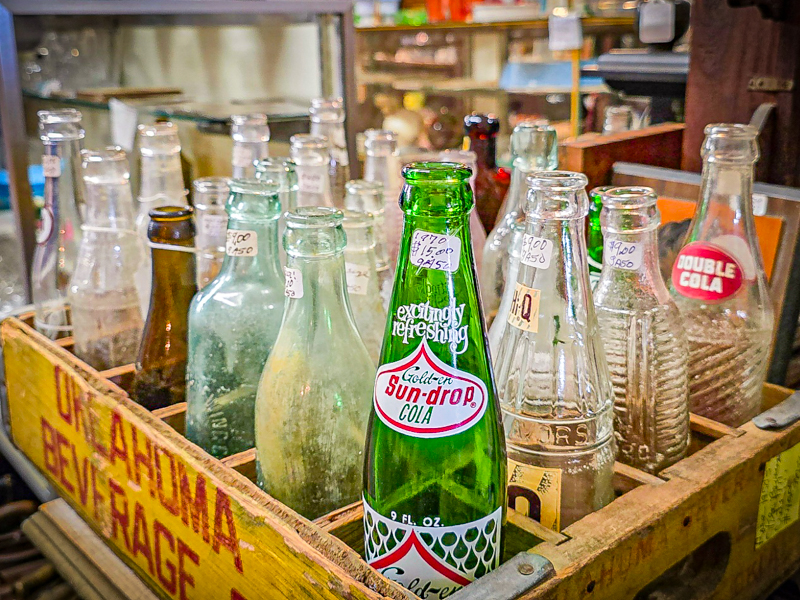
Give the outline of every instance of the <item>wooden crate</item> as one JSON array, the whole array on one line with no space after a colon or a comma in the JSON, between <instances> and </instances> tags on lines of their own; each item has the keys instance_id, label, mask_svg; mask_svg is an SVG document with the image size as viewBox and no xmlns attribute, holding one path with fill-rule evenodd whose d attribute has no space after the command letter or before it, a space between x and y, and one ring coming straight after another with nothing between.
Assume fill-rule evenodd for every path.
<instances>
[{"instance_id":1,"label":"wooden crate","mask_svg":"<svg viewBox=\"0 0 800 600\"><path fill-rule=\"evenodd\" d=\"M185 406L179 405L150 413L131 401L124 390L131 382L131 365L98 373L70 354L70 339L52 343L32 329L24 316L5 320L1 326L12 439L80 515L151 588L163 598L234 600L262 598L366 599L410 597L406 590L369 567L362 559L361 505L347 506L311 523L254 486L255 454L252 450L218 461L182 437ZM592 598L614 600L756 598L779 583L800 563L800 526L796 520L800 495L800 423L775 431L762 431L750 423L736 430L693 415L691 455L656 477L619 464L616 469L617 500L558 533L510 510L503 566L450 597L454 600L531 598L558 599ZM767 385L764 395L765 407L772 407L791 394L791 390Z\"/></svg>"}]
</instances>

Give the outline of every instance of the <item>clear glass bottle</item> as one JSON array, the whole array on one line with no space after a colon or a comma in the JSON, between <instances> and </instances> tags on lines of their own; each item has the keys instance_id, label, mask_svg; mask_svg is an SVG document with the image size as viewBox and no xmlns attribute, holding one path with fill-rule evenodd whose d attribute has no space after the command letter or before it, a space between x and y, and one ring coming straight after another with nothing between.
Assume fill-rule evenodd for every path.
<instances>
[{"instance_id":1,"label":"clear glass bottle","mask_svg":"<svg viewBox=\"0 0 800 600\"><path fill-rule=\"evenodd\" d=\"M345 208L354 211L364 211L370 213L373 218L373 230L375 242L375 265L380 285L380 293L384 306L384 310L388 310L394 275L394 269L390 266L385 221L385 206L382 183L363 180L351 180L346 185Z\"/></svg>"},{"instance_id":2,"label":"clear glass bottle","mask_svg":"<svg viewBox=\"0 0 800 600\"><path fill-rule=\"evenodd\" d=\"M601 217L605 242L605 263L594 293L594 299L599 329L615 395L615 432L618 461L651 473L656 473L685 457L689 441L688 374L688 343L677 307L671 297L662 278L658 258L657 230L660 220L656 195L651 188L610 188L604 192Z\"/></svg>"},{"instance_id":3,"label":"clear glass bottle","mask_svg":"<svg viewBox=\"0 0 800 600\"><path fill-rule=\"evenodd\" d=\"M298 180L297 207L321 206L334 207L330 183L329 168L329 143L326 137L307 134L296 134L290 138L291 146L291 158L295 163Z\"/></svg>"},{"instance_id":4,"label":"clear glass bottle","mask_svg":"<svg viewBox=\"0 0 800 600\"><path fill-rule=\"evenodd\" d=\"M387 246L387 262L392 266L395 262L399 251L400 239L402 234L403 214L398 203L403 184L397 138L395 133L388 130L369 129L364 132L365 140L364 180L382 184L385 210L383 212L384 230Z\"/></svg>"},{"instance_id":5,"label":"clear glass bottle","mask_svg":"<svg viewBox=\"0 0 800 600\"><path fill-rule=\"evenodd\" d=\"M81 124L81 113L73 109L38 112L40 137L44 146L42 161L45 179L44 206L41 210L36 235L37 245L34 252L31 275L32 299L35 306L34 326L39 332L53 340L71 335L73 330L66 304L67 289L74 270L81 236L78 199L82 194L81 176L79 172L81 147L84 134Z\"/></svg>"},{"instance_id":6,"label":"clear glass bottle","mask_svg":"<svg viewBox=\"0 0 800 600\"><path fill-rule=\"evenodd\" d=\"M613 500L612 482L614 458L613 429L613 391L597 326L588 277L584 231L588 202L585 188L588 178L576 172L534 172L528 179L531 188L526 209L526 226L520 253L519 271L515 281L510 280L504 295L512 297L507 326L493 359L508 449L509 506L554 530L560 530Z\"/></svg>"},{"instance_id":7,"label":"clear glass bottle","mask_svg":"<svg viewBox=\"0 0 800 600\"><path fill-rule=\"evenodd\" d=\"M633 127L633 112L632 107L625 105L619 106L610 106L605 109L602 133L605 135L631 130Z\"/></svg>"},{"instance_id":8,"label":"clear glass bottle","mask_svg":"<svg viewBox=\"0 0 800 600\"><path fill-rule=\"evenodd\" d=\"M310 117L310 131L311 135L327 138L329 144L328 148L330 159L328 168L330 175L330 186L334 204L338 206L342 206L345 190L345 184L350 178L350 171L344 126L345 116L342 98L317 98L311 100Z\"/></svg>"},{"instance_id":9,"label":"clear glass bottle","mask_svg":"<svg viewBox=\"0 0 800 600\"><path fill-rule=\"evenodd\" d=\"M148 232L153 282L150 305L136 362L136 368L131 395L134 400L151 411L184 401L187 351L187 321L191 300L197 291L195 263L193 209L187 206L163 206L151 210Z\"/></svg>"},{"instance_id":10,"label":"clear glass bottle","mask_svg":"<svg viewBox=\"0 0 800 600\"><path fill-rule=\"evenodd\" d=\"M603 205L603 195L614 186L601 186L592 189L589 194L589 209L587 221L587 257L589 269L590 284L593 290L599 281L603 265L603 233L601 223L601 212Z\"/></svg>"},{"instance_id":11,"label":"clear glass bottle","mask_svg":"<svg viewBox=\"0 0 800 600\"><path fill-rule=\"evenodd\" d=\"M188 333L189 344L186 377L187 414L186 419L186 437L219 459L255 446L255 405L258 382L279 330L284 310L284 280L278 253L278 222L281 212L278 183L249 180L232 180L230 186L231 194L226 206L230 219L227 230L227 241L222 269L217 277L193 298L189 312Z\"/></svg>"},{"instance_id":12,"label":"clear glass bottle","mask_svg":"<svg viewBox=\"0 0 800 600\"><path fill-rule=\"evenodd\" d=\"M193 182L193 198L196 232L195 241L197 253L196 260L198 282L198 288L202 289L217 276L222 265L225 254L226 236L228 217L225 207L230 192L228 179L221 177L206 177L198 179Z\"/></svg>"},{"instance_id":13,"label":"clear glass bottle","mask_svg":"<svg viewBox=\"0 0 800 600\"><path fill-rule=\"evenodd\" d=\"M487 323L491 324L498 309L505 285L509 261L509 245L513 235L514 226L523 215L527 194L527 178L533 171L554 170L558 165L558 151L556 130L548 125L540 125L532 121L525 121L515 127L511 136L512 173L510 187L503 205L505 212L489 235L483 249L483 257L480 273L480 287L482 304Z\"/></svg>"},{"instance_id":14,"label":"clear glass bottle","mask_svg":"<svg viewBox=\"0 0 800 600\"><path fill-rule=\"evenodd\" d=\"M266 114L255 113L257 114L231 115L231 136L233 140L232 163L232 177L238 179L251 179L255 177L255 162L269 157L269 149L270 131Z\"/></svg>"},{"instance_id":15,"label":"clear glass bottle","mask_svg":"<svg viewBox=\"0 0 800 600\"><path fill-rule=\"evenodd\" d=\"M344 260L345 236L342 227L342 212L331 208L301 207L287 215L284 247L287 253L286 286L287 304L279 334L267 361L259 384L256 405L256 438L258 483L271 495L309 519L313 519L357 500L362 492L361 477L366 427L372 400L375 366L358 332L348 300Z\"/></svg>"},{"instance_id":16,"label":"clear glass bottle","mask_svg":"<svg viewBox=\"0 0 800 600\"><path fill-rule=\"evenodd\" d=\"M705 127L706 136L702 151L704 159L700 198L683 247L673 266L670 290L681 313L689 342L689 370L690 410L730 426L742 425L760 411L762 390L769 359L774 317L755 229L752 205L753 167L758 158L757 130L749 125L717 124Z\"/></svg>"},{"instance_id":17,"label":"clear glass bottle","mask_svg":"<svg viewBox=\"0 0 800 600\"><path fill-rule=\"evenodd\" d=\"M376 266L377 261L375 253L375 219L371 213L362 211L344 210L343 227L346 236L345 259L346 281L351 308L361 337L371 357L376 364L380 356L386 322L387 313L381 297L381 283Z\"/></svg>"},{"instance_id":18,"label":"clear glass bottle","mask_svg":"<svg viewBox=\"0 0 800 600\"><path fill-rule=\"evenodd\" d=\"M129 168L126 154L117 146L99 152L81 151L82 173L86 195L87 214L75 269L70 282L68 293L74 330L74 354L99 371L135 362L141 340L143 321L137 291L130 275L134 272L144 252L136 232Z\"/></svg>"},{"instance_id":19,"label":"clear glass bottle","mask_svg":"<svg viewBox=\"0 0 800 600\"><path fill-rule=\"evenodd\" d=\"M271 157L256 162L255 169L255 176L256 180L273 181L278 182L280 187L279 197L281 205L281 209L283 213L294 210L297 206L298 185L298 178L296 165L292 159L287 157Z\"/></svg>"}]
</instances>

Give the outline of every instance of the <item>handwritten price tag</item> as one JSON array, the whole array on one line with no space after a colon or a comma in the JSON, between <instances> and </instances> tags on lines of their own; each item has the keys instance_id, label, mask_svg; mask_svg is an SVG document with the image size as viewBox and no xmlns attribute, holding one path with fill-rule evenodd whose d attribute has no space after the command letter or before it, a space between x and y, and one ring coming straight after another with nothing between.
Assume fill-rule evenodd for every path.
<instances>
[{"instance_id":1,"label":"handwritten price tag","mask_svg":"<svg viewBox=\"0 0 800 600\"><path fill-rule=\"evenodd\" d=\"M530 288L517 282L515 289L510 311L507 321L510 325L522 330L536 333L538 330L538 323L540 299L540 290Z\"/></svg>"},{"instance_id":2,"label":"handwritten price tag","mask_svg":"<svg viewBox=\"0 0 800 600\"><path fill-rule=\"evenodd\" d=\"M521 262L526 265L542 269L548 269L550 266L554 244L551 240L535 236L528 234L524 234L521 255Z\"/></svg>"},{"instance_id":3,"label":"handwritten price tag","mask_svg":"<svg viewBox=\"0 0 800 600\"><path fill-rule=\"evenodd\" d=\"M222 245L222 243L217 244L217 240L221 241L226 239L226 231L228 219L226 215L207 214L202 217L200 230L203 237L210 245Z\"/></svg>"},{"instance_id":4,"label":"handwritten price tag","mask_svg":"<svg viewBox=\"0 0 800 600\"><path fill-rule=\"evenodd\" d=\"M362 265L351 263L345 263L346 271L346 278L348 293L352 295L367 295L367 291L369 279L369 267Z\"/></svg>"},{"instance_id":5,"label":"handwritten price tag","mask_svg":"<svg viewBox=\"0 0 800 600\"><path fill-rule=\"evenodd\" d=\"M256 256L258 252L258 240L256 231L246 230L228 230L226 234L226 252L227 256L244 257Z\"/></svg>"},{"instance_id":6,"label":"handwritten price tag","mask_svg":"<svg viewBox=\"0 0 800 600\"><path fill-rule=\"evenodd\" d=\"M641 267L643 255L643 251L642 244L633 242L627 242L616 240L606 240L604 250L603 256L605 264L614 268L626 270L637 270Z\"/></svg>"},{"instance_id":7,"label":"handwritten price tag","mask_svg":"<svg viewBox=\"0 0 800 600\"><path fill-rule=\"evenodd\" d=\"M325 171L315 170L310 171L306 169L298 169L298 181L299 191L312 194L323 194L325 191L325 180L328 176Z\"/></svg>"},{"instance_id":8,"label":"handwritten price tag","mask_svg":"<svg viewBox=\"0 0 800 600\"><path fill-rule=\"evenodd\" d=\"M52 178L59 177L61 174L61 161L59 156L53 155L42 155L42 161L43 173L45 177Z\"/></svg>"},{"instance_id":9,"label":"handwritten price tag","mask_svg":"<svg viewBox=\"0 0 800 600\"><path fill-rule=\"evenodd\" d=\"M416 230L412 237L410 262L415 266L444 271L452 273L457 270L460 263L461 241L458 237L428 232L421 230Z\"/></svg>"},{"instance_id":10,"label":"handwritten price tag","mask_svg":"<svg viewBox=\"0 0 800 600\"><path fill-rule=\"evenodd\" d=\"M234 145L233 150L232 162L233 166L243 168L252 166L255 159L255 152L253 147L238 145Z\"/></svg>"},{"instance_id":11,"label":"handwritten price tag","mask_svg":"<svg viewBox=\"0 0 800 600\"><path fill-rule=\"evenodd\" d=\"M285 296L292 298L302 298L304 293L303 286L302 274L300 270L287 267L284 267L285 281Z\"/></svg>"}]
</instances>

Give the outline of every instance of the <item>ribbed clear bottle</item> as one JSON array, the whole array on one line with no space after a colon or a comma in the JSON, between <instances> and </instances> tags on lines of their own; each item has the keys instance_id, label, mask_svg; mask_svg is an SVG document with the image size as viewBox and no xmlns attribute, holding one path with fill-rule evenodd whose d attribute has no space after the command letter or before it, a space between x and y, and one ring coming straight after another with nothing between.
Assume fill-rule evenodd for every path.
<instances>
[{"instance_id":1,"label":"ribbed clear bottle","mask_svg":"<svg viewBox=\"0 0 800 600\"><path fill-rule=\"evenodd\" d=\"M364 180L382 184L385 209L384 214L384 232L387 242L388 264L394 265L398 255L403 224L403 214L398 202L403 186L403 182L398 147L397 135L393 132L388 130L369 129L364 132L365 138L365 145Z\"/></svg>"},{"instance_id":2,"label":"ribbed clear bottle","mask_svg":"<svg viewBox=\"0 0 800 600\"><path fill-rule=\"evenodd\" d=\"M328 149L330 158L328 167L330 176L330 186L334 204L338 207L342 206L345 190L345 183L351 178L344 125L345 117L343 102L342 98L317 98L311 100L310 117L310 131L311 135L326 137L329 143Z\"/></svg>"},{"instance_id":3,"label":"ribbed clear bottle","mask_svg":"<svg viewBox=\"0 0 800 600\"><path fill-rule=\"evenodd\" d=\"M291 158L296 166L298 181L297 207L321 206L334 207L331 189L331 180L329 172L329 141L326 137L307 134L297 134L290 137L291 147Z\"/></svg>"},{"instance_id":4,"label":"ribbed clear bottle","mask_svg":"<svg viewBox=\"0 0 800 600\"><path fill-rule=\"evenodd\" d=\"M202 290L219 272L225 255L226 233L228 218L225 207L230 192L228 179L221 177L207 177L198 179L193 182L193 199L196 234L195 238L197 267L198 288Z\"/></svg>"}]
</instances>

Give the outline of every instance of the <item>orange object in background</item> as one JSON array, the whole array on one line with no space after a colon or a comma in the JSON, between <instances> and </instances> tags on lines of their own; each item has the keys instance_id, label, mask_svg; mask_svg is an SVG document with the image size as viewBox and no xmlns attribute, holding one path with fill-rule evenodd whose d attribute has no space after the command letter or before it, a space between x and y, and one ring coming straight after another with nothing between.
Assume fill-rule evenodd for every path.
<instances>
[{"instance_id":1,"label":"orange object in background","mask_svg":"<svg viewBox=\"0 0 800 600\"><path fill-rule=\"evenodd\" d=\"M444 3L448 0L426 0L426 8L428 15L428 21L431 22L444 21L445 19Z\"/></svg>"},{"instance_id":2,"label":"orange object in background","mask_svg":"<svg viewBox=\"0 0 800 600\"><path fill-rule=\"evenodd\" d=\"M449 0L450 8L450 19L453 21L463 22L471 18L472 6L472 0Z\"/></svg>"}]
</instances>

